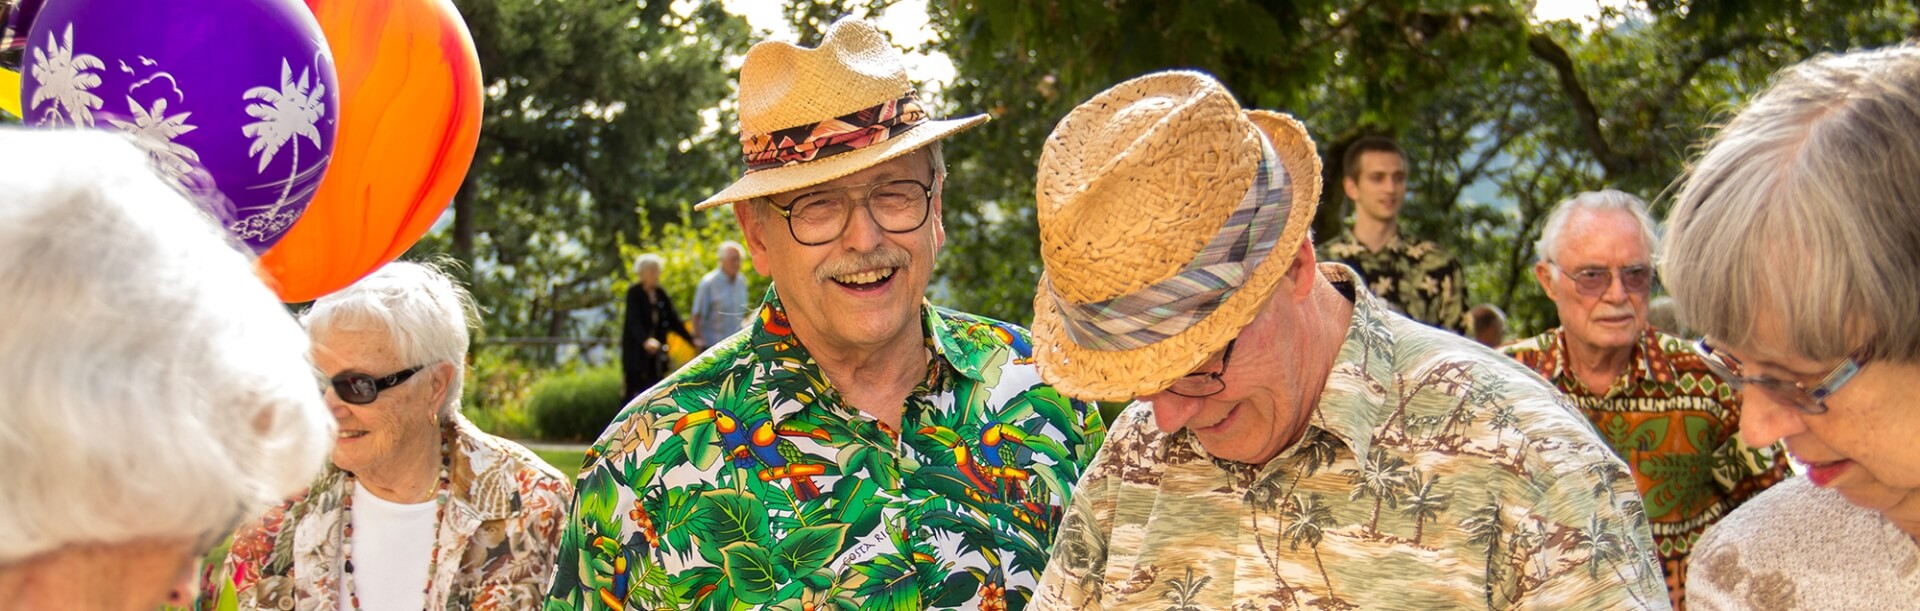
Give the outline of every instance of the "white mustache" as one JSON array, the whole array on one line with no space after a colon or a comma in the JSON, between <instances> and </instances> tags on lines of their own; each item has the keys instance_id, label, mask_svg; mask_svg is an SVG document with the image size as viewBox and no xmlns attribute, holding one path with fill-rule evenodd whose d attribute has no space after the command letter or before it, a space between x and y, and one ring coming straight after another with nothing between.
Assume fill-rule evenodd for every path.
<instances>
[{"instance_id":1,"label":"white mustache","mask_svg":"<svg viewBox=\"0 0 1920 611\"><path fill-rule=\"evenodd\" d=\"M871 270L906 267L911 261L910 255L905 250L894 248L883 248L870 252L852 254L828 261L820 266L816 271L816 278L821 281L827 281L835 277Z\"/></svg>"}]
</instances>

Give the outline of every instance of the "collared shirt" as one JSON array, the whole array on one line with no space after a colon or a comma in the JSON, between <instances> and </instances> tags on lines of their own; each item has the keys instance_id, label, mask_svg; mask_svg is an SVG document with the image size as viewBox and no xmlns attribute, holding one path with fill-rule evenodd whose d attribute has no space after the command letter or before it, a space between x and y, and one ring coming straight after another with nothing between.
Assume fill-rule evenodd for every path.
<instances>
[{"instance_id":1,"label":"collared shirt","mask_svg":"<svg viewBox=\"0 0 1920 611\"><path fill-rule=\"evenodd\" d=\"M1707 527L1759 492L1780 481L1788 473L1785 453L1775 448L1750 448L1738 439L1741 400L1736 390L1720 381L1684 341L1649 328L1636 343L1626 371L1602 392L1587 388L1577 378L1569 359L1563 327L1504 346L1501 350L1542 375L1573 400L1617 454L1627 460L1642 496L1675 608L1682 608L1688 556Z\"/></svg>"},{"instance_id":2,"label":"collared shirt","mask_svg":"<svg viewBox=\"0 0 1920 611\"><path fill-rule=\"evenodd\" d=\"M1336 239L1320 245L1318 255L1322 261L1341 263L1355 270L1370 291L1396 311L1418 321L1460 333L1464 332L1467 295L1462 268L1452 256L1434 242L1420 241L1409 244L1396 233L1377 251L1369 250L1355 235L1350 224Z\"/></svg>"},{"instance_id":3,"label":"collared shirt","mask_svg":"<svg viewBox=\"0 0 1920 611\"><path fill-rule=\"evenodd\" d=\"M1302 438L1264 466L1213 459L1189 429L1170 434L1157 430L1150 404L1135 404L1117 418L1107 442L1077 487L1033 609L1400 609L1519 608L1576 609L1667 608L1640 503L1627 470L1572 408L1536 376L1470 341L1395 314L1364 290L1356 290L1351 325ZM1328 263L1319 270L1336 283L1355 281L1350 269Z\"/></svg>"},{"instance_id":4,"label":"collared shirt","mask_svg":"<svg viewBox=\"0 0 1920 611\"><path fill-rule=\"evenodd\" d=\"M559 473L525 448L482 432L461 416L454 415L455 440L449 471L448 501L435 533L438 554L429 574L428 609L525 609L537 607L544 587L552 578L554 554L565 522L564 507L572 489ZM227 578L208 581L201 603L209 608L220 599L223 587L232 585L239 609L330 611L340 608L338 583L343 574L347 515L343 502L352 489L343 471L329 465L303 494L237 531L222 574Z\"/></svg>"},{"instance_id":5,"label":"collared shirt","mask_svg":"<svg viewBox=\"0 0 1920 611\"><path fill-rule=\"evenodd\" d=\"M770 290L750 332L737 334L630 404L589 451L548 604L574 609L729 609L737 602L768 609L1020 609L1032 594L1071 488L1105 434L1098 411L1043 385L1032 362L1029 334L1016 326L923 305L923 329L931 355L927 378L906 397L899 432L847 405L794 333L774 290Z\"/></svg>"},{"instance_id":6,"label":"collared shirt","mask_svg":"<svg viewBox=\"0 0 1920 611\"><path fill-rule=\"evenodd\" d=\"M716 344L737 332L741 327L747 314L747 283L743 273L737 273L730 279L723 271L716 269L705 275L697 285L691 309L691 315L700 333L700 339L709 344Z\"/></svg>"}]
</instances>

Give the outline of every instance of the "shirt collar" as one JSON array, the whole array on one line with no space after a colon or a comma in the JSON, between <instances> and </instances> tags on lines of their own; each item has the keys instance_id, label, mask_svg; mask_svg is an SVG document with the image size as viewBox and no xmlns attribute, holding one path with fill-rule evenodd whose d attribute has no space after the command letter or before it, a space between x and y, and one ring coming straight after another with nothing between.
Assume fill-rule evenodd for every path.
<instances>
[{"instance_id":1,"label":"shirt collar","mask_svg":"<svg viewBox=\"0 0 1920 611\"><path fill-rule=\"evenodd\" d=\"M818 383L819 387L831 387L824 374L793 330L789 317L777 293L777 286L769 286L760 308L755 316L750 345L767 386L771 388L801 388ZM975 381L983 379L982 365L971 359L954 358L964 353L953 332L952 314L931 305L923 299L920 309L923 335L933 356L934 369L930 370L929 377L957 373ZM771 416L778 423L807 406L819 402L785 401L768 405Z\"/></svg>"},{"instance_id":2,"label":"shirt collar","mask_svg":"<svg viewBox=\"0 0 1920 611\"><path fill-rule=\"evenodd\" d=\"M1365 243L1359 240L1353 226L1351 219L1343 227L1342 233L1338 236L1337 241L1349 243L1364 251L1384 253L1395 252L1406 249L1407 245L1402 238L1401 232L1397 230L1393 232L1377 251L1371 251L1365 247Z\"/></svg>"},{"instance_id":3,"label":"shirt collar","mask_svg":"<svg viewBox=\"0 0 1920 611\"><path fill-rule=\"evenodd\" d=\"M1676 378L1673 362L1658 347L1658 331L1648 326L1634 345L1627 369L1622 378L1628 382L1626 388L1636 387L1643 381L1662 383L1670 382ZM1564 326L1553 329L1550 334L1551 375L1546 377L1557 382L1569 382L1573 388L1581 388L1590 393L1596 389L1585 389L1574 376ZM1616 379L1611 387L1597 391L1610 395L1616 388L1621 387L1621 379Z\"/></svg>"}]
</instances>

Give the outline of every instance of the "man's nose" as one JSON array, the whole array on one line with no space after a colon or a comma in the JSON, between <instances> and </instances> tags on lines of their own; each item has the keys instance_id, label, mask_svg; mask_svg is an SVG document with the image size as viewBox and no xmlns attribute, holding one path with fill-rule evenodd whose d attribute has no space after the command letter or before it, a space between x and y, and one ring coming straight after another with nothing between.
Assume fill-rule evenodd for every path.
<instances>
[{"instance_id":1,"label":"man's nose","mask_svg":"<svg viewBox=\"0 0 1920 611\"><path fill-rule=\"evenodd\" d=\"M1162 432L1171 433L1181 430L1197 414L1204 403L1204 399L1181 396L1171 392L1162 391L1142 398L1151 404L1157 426Z\"/></svg>"}]
</instances>

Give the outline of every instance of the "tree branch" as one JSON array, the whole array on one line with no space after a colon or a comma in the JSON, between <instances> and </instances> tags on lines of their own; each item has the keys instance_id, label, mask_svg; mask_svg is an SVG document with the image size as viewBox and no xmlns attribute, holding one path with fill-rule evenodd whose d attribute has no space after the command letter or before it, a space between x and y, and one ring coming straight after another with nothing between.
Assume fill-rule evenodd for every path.
<instances>
[{"instance_id":1,"label":"tree branch","mask_svg":"<svg viewBox=\"0 0 1920 611\"><path fill-rule=\"evenodd\" d=\"M1618 179L1630 170L1628 161L1617 153L1607 140L1600 126L1600 115L1591 95L1580 81L1570 56L1565 49L1545 33L1535 32L1528 35L1528 47L1532 55L1551 66L1558 76L1562 90L1572 105L1578 123L1590 149L1608 175L1608 179Z\"/></svg>"}]
</instances>

